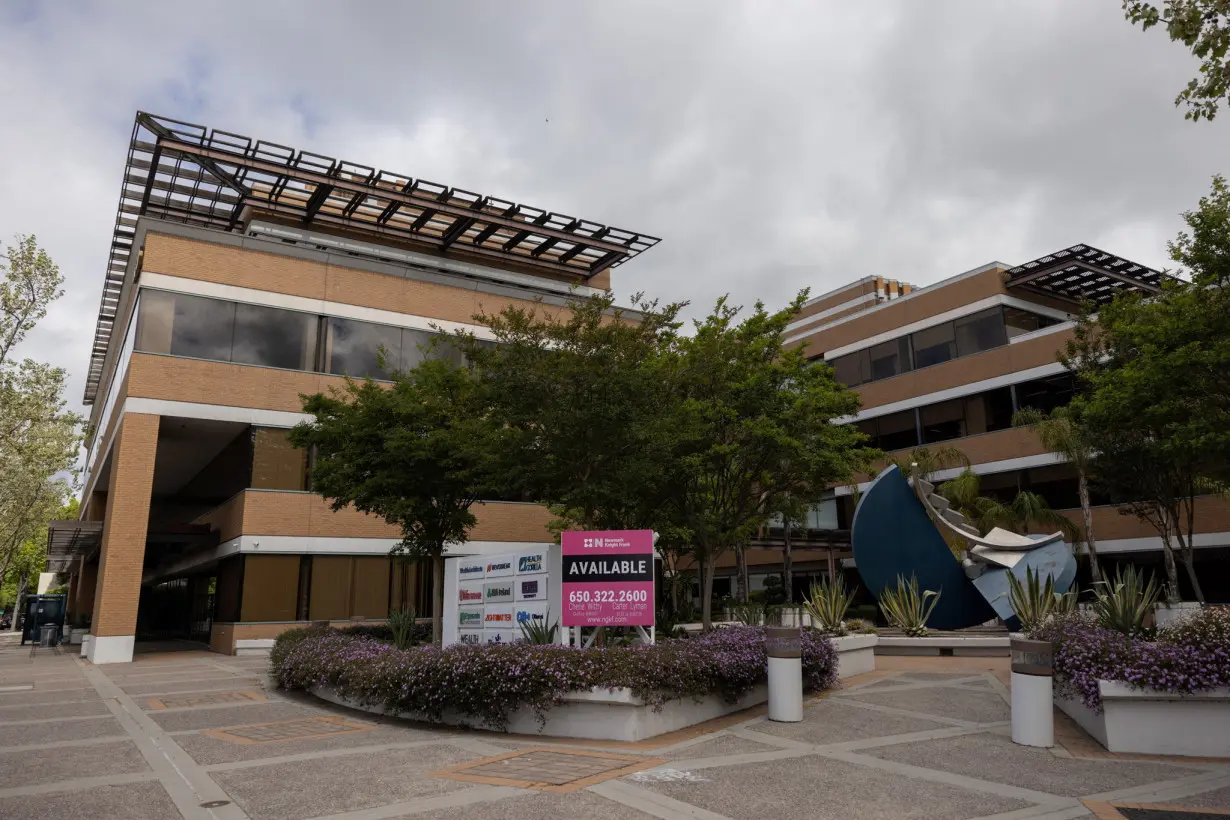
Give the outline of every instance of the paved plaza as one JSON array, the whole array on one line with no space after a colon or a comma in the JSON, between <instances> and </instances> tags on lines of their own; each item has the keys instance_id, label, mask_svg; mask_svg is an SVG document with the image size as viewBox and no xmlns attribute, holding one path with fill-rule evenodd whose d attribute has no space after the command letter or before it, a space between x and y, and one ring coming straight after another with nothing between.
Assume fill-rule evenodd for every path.
<instances>
[{"instance_id":1,"label":"paved plaza","mask_svg":"<svg viewBox=\"0 0 1230 820\"><path fill-rule=\"evenodd\" d=\"M143 652L134 663L94 667L67 651L31 650L6 641L0 648L0 819L48 818L204 818L264 820L414 818L583 818L587 820L793 818L1050 819L1081 817L1190 820L1230 816L1230 759L1146 758L1108 755L1065 718L1056 723L1061 746L1049 751L1010 743L1006 659L878 657L879 670L809 703L802 724L770 723L758 709L643 743L571 743L429 727L345 710L302 696L268 689L263 658L228 657L195 650Z\"/></svg>"}]
</instances>

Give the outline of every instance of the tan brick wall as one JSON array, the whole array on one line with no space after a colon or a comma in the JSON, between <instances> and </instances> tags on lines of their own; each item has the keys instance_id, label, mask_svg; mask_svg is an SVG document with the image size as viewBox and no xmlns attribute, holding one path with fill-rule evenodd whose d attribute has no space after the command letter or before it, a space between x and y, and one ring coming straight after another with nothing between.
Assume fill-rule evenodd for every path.
<instances>
[{"instance_id":1,"label":"tan brick wall","mask_svg":"<svg viewBox=\"0 0 1230 820\"><path fill-rule=\"evenodd\" d=\"M112 458L111 478L101 545L99 575L93 615L92 634L99 636L127 636L135 634L138 603L143 566L159 420L159 416L130 413L123 418Z\"/></svg>"},{"instance_id":2,"label":"tan brick wall","mask_svg":"<svg viewBox=\"0 0 1230 820\"><path fill-rule=\"evenodd\" d=\"M833 308L872 293L876 292L876 282L873 278L865 281L808 305L800 311L798 319L803 319ZM868 302L860 305L864 310L872 304Z\"/></svg>"},{"instance_id":3,"label":"tan brick wall","mask_svg":"<svg viewBox=\"0 0 1230 820\"><path fill-rule=\"evenodd\" d=\"M400 530L378 518L347 508L334 512L325 500L316 494L268 491L249 491L243 494L242 511L242 533L310 537L341 537L400 538ZM553 540L546 526L553 517L546 508L538 505L491 502L475 504L473 511L478 521L469 538L476 541L515 541L541 542ZM219 516L219 522L232 519Z\"/></svg>"},{"instance_id":4,"label":"tan brick wall","mask_svg":"<svg viewBox=\"0 0 1230 820\"><path fill-rule=\"evenodd\" d=\"M481 293L470 288L442 285L336 265L281 256L276 254L153 233L146 235L143 269L149 272L398 312L468 323L481 311L496 312L508 303L549 313L556 313L561 309L524 299L513 299Z\"/></svg>"},{"instance_id":5,"label":"tan brick wall","mask_svg":"<svg viewBox=\"0 0 1230 820\"><path fill-rule=\"evenodd\" d=\"M1017 343L1005 345L983 352L857 387L864 410L938 391L1013 373L1036 367L1055 363L1067 340L1074 336L1071 328Z\"/></svg>"},{"instance_id":6,"label":"tan brick wall","mask_svg":"<svg viewBox=\"0 0 1230 820\"><path fill-rule=\"evenodd\" d=\"M826 351L856 343L873 336L892 331L905 326L1006 291L1003 282L1004 272L1000 269L992 269L947 286L930 291L920 291L906 299L900 299L890 302L876 310L832 328L820 331L807 339L810 350Z\"/></svg>"},{"instance_id":7,"label":"tan brick wall","mask_svg":"<svg viewBox=\"0 0 1230 820\"><path fill-rule=\"evenodd\" d=\"M243 534L243 521L245 500L248 494L241 492L211 511L194 520L193 524L207 524L219 532L219 541L224 542Z\"/></svg>"},{"instance_id":8,"label":"tan brick wall","mask_svg":"<svg viewBox=\"0 0 1230 820\"><path fill-rule=\"evenodd\" d=\"M978 464L1041 454L1048 452L1041 444L1037 437L1030 428L1012 428L998 431L946 441L936 446L954 447L966 454L972 464ZM890 455L903 456L914 448L905 448L900 450L892 451ZM887 465L886 461L878 466L877 471Z\"/></svg>"},{"instance_id":9,"label":"tan brick wall","mask_svg":"<svg viewBox=\"0 0 1230 820\"><path fill-rule=\"evenodd\" d=\"M1093 509L1094 536L1096 541L1153 537L1158 535L1156 529L1131 514L1123 515L1114 506L1100 506ZM1230 501L1212 496L1196 498L1195 532L1199 533L1230 532ZM1062 513L1079 526L1083 526L1080 510L1069 510Z\"/></svg>"},{"instance_id":10,"label":"tan brick wall","mask_svg":"<svg viewBox=\"0 0 1230 820\"><path fill-rule=\"evenodd\" d=\"M283 411L302 412L302 403L298 395L325 392L331 387L345 385L341 377L320 374L139 353L134 355L130 369L129 388L130 396Z\"/></svg>"}]
</instances>

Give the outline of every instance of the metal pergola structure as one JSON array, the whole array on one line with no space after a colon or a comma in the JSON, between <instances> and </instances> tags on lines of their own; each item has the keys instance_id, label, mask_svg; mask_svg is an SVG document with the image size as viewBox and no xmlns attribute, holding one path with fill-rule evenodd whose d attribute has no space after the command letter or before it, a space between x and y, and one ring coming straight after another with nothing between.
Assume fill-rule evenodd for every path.
<instances>
[{"instance_id":1,"label":"metal pergola structure","mask_svg":"<svg viewBox=\"0 0 1230 820\"><path fill-rule=\"evenodd\" d=\"M262 212L310 224L351 230L469 256L473 261L513 261L524 268L584 281L655 246L657 238L444 185L198 125L138 111L128 153L84 397L86 405L95 401L118 309L125 273L133 253L137 220L144 215L230 232L241 228L247 213Z\"/></svg>"},{"instance_id":2,"label":"metal pergola structure","mask_svg":"<svg viewBox=\"0 0 1230 820\"><path fill-rule=\"evenodd\" d=\"M1169 278L1167 274L1086 245L1075 245L1010 269L1006 285L1009 289L1020 288L1075 303L1091 302L1099 305L1108 303L1121 293L1132 292L1159 293L1163 282Z\"/></svg>"},{"instance_id":3,"label":"metal pergola structure","mask_svg":"<svg viewBox=\"0 0 1230 820\"><path fill-rule=\"evenodd\" d=\"M78 557L90 555L100 547L103 525L102 521L55 520L48 523L47 572L66 573Z\"/></svg>"}]
</instances>

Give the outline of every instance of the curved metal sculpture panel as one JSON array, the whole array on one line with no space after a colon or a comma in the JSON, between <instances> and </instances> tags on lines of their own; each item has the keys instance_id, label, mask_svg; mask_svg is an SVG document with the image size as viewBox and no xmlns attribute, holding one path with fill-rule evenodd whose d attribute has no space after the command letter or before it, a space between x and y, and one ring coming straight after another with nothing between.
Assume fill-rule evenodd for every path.
<instances>
[{"instance_id":1,"label":"curved metal sculpture panel","mask_svg":"<svg viewBox=\"0 0 1230 820\"><path fill-rule=\"evenodd\" d=\"M851 531L852 547L856 565L863 582L878 600L884 587L895 587L897 576L916 576L921 590L938 590L941 594L928 623L930 627L938 629L956 629L981 624L996 617L996 613L966 576L911 486L896 465L882 471L863 495L855 511Z\"/></svg>"},{"instance_id":2,"label":"curved metal sculpture panel","mask_svg":"<svg viewBox=\"0 0 1230 820\"><path fill-rule=\"evenodd\" d=\"M851 532L853 554L863 582L877 599L885 587L895 587L898 575L917 578L920 589L941 592L927 626L938 629L957 629L979 625L999 617L1014 629L1017 621L1008 600L1008 572L1024 581L1027 569L1054 578L1055 592L1067 592L1076 577L1076 561L1060 532L1047 536L1024 536L997 529L983 537L957 513L947 509L947 500L933 494L927 481L914 488L896 466L890 466L874 480L856 507ZM949 529L972 543L964 565L955 559L931 514L938 515ZM931 500L931 511L919 495L920 491Z\"/></svg>"}]
</instances>

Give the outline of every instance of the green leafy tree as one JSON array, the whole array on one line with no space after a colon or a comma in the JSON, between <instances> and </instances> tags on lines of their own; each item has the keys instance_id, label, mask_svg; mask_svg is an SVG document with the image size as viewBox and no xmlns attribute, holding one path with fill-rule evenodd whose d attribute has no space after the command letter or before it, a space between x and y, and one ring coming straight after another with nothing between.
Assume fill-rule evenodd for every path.
<instances>
[{"instance_id":1,"label":"green leafy tree","mask_svg":"<svg viewBox=\"0 0 1230 820\"><path fill-rule=\"evenodd\" d=\"M1079 503L1081 508L1083 527L1082 539L1088 551L1092 580L1096 583L1103 579L1097 556L1089 484L1089 479L1096 460L1096 451L1091 447L1088 434L1073 416L1070 407L1059 407L1046 414L1034 408L1024 408L1013 415L1012 424L1019 427L1030 426L1045 449L1062 456L1073 466L1077 474Z\"/></svg>"},{"instance_id":2,"label":"green leafy tree","mask_svg":"<svg viewBox=\"0 0 1230 820\"><path fill-rule=\"evenodd\" d=\"M1035 528L1063 531L1069 541L1080 541L1080 530L1068 518L1052 509L1039 494L1027 491L1018 491L1010 502L1005 503L993 498L982 496L979 476L967 468L963 473L937 488L937 492L949 501L953 509L961 513L984 535L993 528L998 527L1014 532L1023 533Z\"/></svg>"},{"instance_id":3,"label":"green leafy tree","mask_svg":"<svg viewBox=\"0 0 1230 820\"><path fill-rule=\"evenodd\" d=\"M63 396L66 379L65 370L29 359L18 359L17 352L29 331L45 316L49 305L62 294L62 278L56 265L32 236L19 236L0 259L0 579L6 578L18 559L18 552L64 503L71 489L80 439L81 417L68 411Z\"/></svg>"},{"instance_id":4,"label":"green leafy tree","mask_svg":"<svg viewBox=\"0 0 1230 820\"><path fill-rule=\"evenodd\" d=\"M1157 295L1124 294L1094 314L1084 312L1062 359L1077 377L1080 392L1072 405L1097 456L1097 478L1118 505L1155 527L1162 541L1167 569L1167 597L1172 600L1178 591L1174 549L1178 551L1198 601L1204 596L1195 572L1192 550L1198 496L1225 488L1230 480L1230 288L1230 190L1222 177L1214 177L1211 194L1202 198L1198 209L1183 214L1188 229L1169 245L1171 257L1185 268L1191 280L1169 280Z\"/></svg>"},{"instance_id":5,"label":"green leafy tree","mask_svg":"<svg viewBox=\"0 0 1230 820\"><path fill-rule=\"evenodd\" d=\"M0 609L7 611L20 611L24 597L29 592L38 576L45 569L47 557L48 523L54 519L75 519L78 514L78 499L68 497L69 487L62 482L48 482L34 512L23 517L27 523L23 529L9 536L23 539L14 549L6 550L7 561L0 569ZM16 617L12 628L17 629Z\"/></svg>"},{"instance_id":6,"label":"green leafy tree","mask_svg":"<svg viewBox=\"0 0 1230 820\"><path fill-rule=\"evenodd\" d=\"M1125 17L1134 24L1140 24L1144 31L1162 25L1172 41L1181 42L1201 61L1199 73L1176 98L1175 105L1187 105L1185 118L1195 121L1214 118L1222 101L1230 95L1230 0L1166 0L1159 4L1142 0L1122 0Z\"/></svg>"},{"instance_id":7,"label":"green leafy tree","mask_svg":"<svg viewBox=\"0 0 1230 820\"><path fill-rule=\"evenodd\" d=\"M712 313L695 324L695 333L676 340L669 377L678 387L679 402L662 410L671 425L669 453L663 453L671 472L670 490L661 511L688 533L702 576L702 621L707 630L712 624L712 589L717 560L747 541L787 499L814 504L832 484L849 482L855 471L866 468L876 452L863 446L864 437L852 426L835 424L835 420L858 410L858 395L839 386L830 367L809 363L803 349L786 349L782 341L787 324L797 315L807 294L803 292L784 310L770 314L760 303L740 322L739 309L720 299Z\"/></svg>"},{"instance_id":8,"label":"green leafy tree","mask_svg":"<svg viewBox=\"0 0 1230 820\"><path fill-rule=\"evenodd\" d=\"M679 303L662 307L634 296L632 313L616 307L612 296L603 294L572 302L570 311L552 312L542 308L507 307L498 313L477 315L474 320L490 327L496 345L462 334L456 340L477 372L488 414L508 432L497 479L506 494L550 505L559 517L557 528L600 529L655 527L661 523L655 513L668 489L663 455L669 444L662 410L676 400L666 367L668 352L677 335Z\"/></svg>"},{"instance_id":9,"label":"green leafy tree","mask_svg":"<svg viewBox=\"0 0 1230 820\"><path fill-rule=\"evenodd\" d=\"M348 380L345 389L304 397L304 411L316 417L293 428L290 441L300 448L314 448L317 454L312 473L312 486L337 510L347 506L378 516L401 529L402 539L391 554L431 563L435 589L433 639L438 645L442 637L444 554L449 545L464 543L476 521L471 507L489 485L503 431L486 416L480 388L469 369L431 356L409 372L395 374L392 386Z\"/></svg>"}]
</instances>

